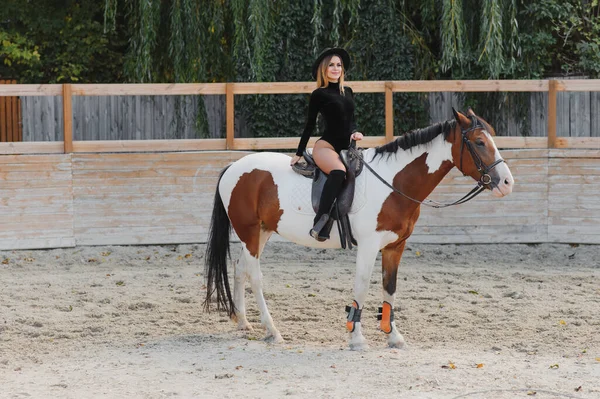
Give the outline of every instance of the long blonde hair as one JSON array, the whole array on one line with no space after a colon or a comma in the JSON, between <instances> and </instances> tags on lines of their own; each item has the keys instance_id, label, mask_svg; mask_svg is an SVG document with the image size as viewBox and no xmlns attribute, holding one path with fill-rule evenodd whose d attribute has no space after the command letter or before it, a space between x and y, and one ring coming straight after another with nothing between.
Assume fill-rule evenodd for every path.
<instances>
[{"instance_id":1,"label":"long blonde hair","mask_svg":"<svg viewBox=\"0 0 600 399\"><path fill-rule=\"evenodd\" d=\"M318 68L317 75L317 88L325 87L324 88L328 87L329 83L327 76L327 69L331 60L335 56L339 57L342 64L342 69L339 80L340 93L344 95L344 87L345 67L341 58L341 57L333 53L332 55L325 57L320 64Z\"/></svg>"}]
</instances>

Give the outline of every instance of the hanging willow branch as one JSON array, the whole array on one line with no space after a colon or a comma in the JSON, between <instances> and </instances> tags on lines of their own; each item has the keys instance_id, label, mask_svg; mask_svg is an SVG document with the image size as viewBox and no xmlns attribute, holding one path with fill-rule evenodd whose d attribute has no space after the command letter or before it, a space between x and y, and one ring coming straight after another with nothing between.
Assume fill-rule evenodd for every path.
<instances>
[{"instance_id":1,"label":"hanging willow branch","mask_svg":"<svg viewBox=\"0 0 600 399\"><path fill-rule=\"evenodd\" d=\"M210 24L200 18L207 10L196 0L182 0L183 10L184 33L187 68L186 76L189 81L198 82L204 81L206 73L206 63L209 62L203 55L207 40L208 32L211 28Z\"/></svg>"},{"instance_id":2,"label":"hanging willow branch","mask_svg":"<svg viewBox=\"0 0 600 399\"><path fill-rule=\"evenodd\" d=\"M117 0L105 0L104 19L104 34L110 31L114 31L116 28L117 3Z\"/></svg>"},{"instance_id":3,"label":"hanging willow branch","mask_svg":"<svg viewBox=\"0 0 600 399\"><path fill-rule=\"evenodd\" d=\"M342 0L342 4L343 4L345 9L349 12L350 17L348 23L350 26L354 26L354 30L359 22L360 0Z\"/></svg>"},{"instance_id":4,"label":"hanging willow branch","mask_svg":"<svg viewBox=\"0 0 600 399\"><path fill-rule=\"evenodd\" d=\"M184 82L188 81L186 56L185 53L185 43L183 31L181 0L173 0L170 12L170 39L168 52L173 64L174 77L176 82Z\"/></svg>"},{"instance_id":5,"label":"hanging willow branch","mask_svg":"<svg viewBox=\"0 0 600 399\"><path fill-rule=\"evenodd\" d=\"M335 47L339 46L340 38L340 26L342 22L342 13L343 11L339 0L333 0L334 5L332 13L332 24L329 37L331 45Z\"/></svg>"},{"instance_id":6,"label":"hanging willow branch","mask_svg":"<svg viewBox=\"0 0 600 399\"><path fill-rule=\"evenodd\" d=\"M517 18L517 7L516 0L507 0L507 4L508 12L507 11L508 21L504 24L510 28L507 31L507 36L505 40L506 58L508 59L508 63L506 67L506 73L511 75L514 71L517 63L517 59L521 54L521 50L519 32L519 28Z\"/></svg>"},{"instance_id":7,"label":"hanging willow branch","mask_svg":"<svg viewBox=\"0 0 600 399\"><path fill-rule=\"evenodd\" d=\"M437 61L435 56L429 46L427 39L417 28L404 12L403 10L396 9L395 12L399 17L400 29L410 40L414 47L416 56L414 62L414 71L416 79L427 79L431 78Z\"/></svg>"},{"instance_id":8,"label":"hanging willow branch","mask_svg":"<svg viewBox=\"0 0 600 399\"><path fill-rule=\"evenodd\" d=\"M442 55L441 60L441 65L444 72L448 70L455 64L462 64L464 61L464 50L465 32L462 8L462 0L443 0L441 27Z\"/></svg>"},{"instance_id":9,"label":"hanging willow branch","mask_svg":"<svg viewBox=\"0 0 600 399\"><path fill-rule=\"evenodd\" d=\"M267 54L268 48L268 36L272 26L270 18L271 4L271 0L251 0L249 10L250 12L248 18L251 33L253 37L253 43L251 63L251 69L256 80L263 81L265 77L264 64Z\"/></svg>"},{"instance_id":10,"label":"hanging willow branch","mask_svg":"<svg viewBox=\"0 0 600 399\"><path fill-rule=\"evenodd\" d=\"M244 58L250 59L250 49L248 40L248 36L246 20L246 13L247 9L245 0L231 0L231 7L234 23L233 22L234 28L233 53L235 59L238 60Z\"/></svg>"},{"instance_id":11,"label":"hanging willow branch","mask_svg":"<svg viewBox=\"0 0 600 399\"><path fill-rule=\"evenodd\" d=\"M503 70L504 66L503 35L501 0L489 0L483 3L480 36L480 54L478 60L479 63L485 57L487 61L486 65L491 78L498 78Z\"/></svg>"},{"instance_id":12,"label":"hanging willow branch","mask_svg":"<svg viewBox=\"0 0 600 399\"><path fill-rule=\"evenodd\" d=\"M133 77L134 81L142 83L153 81L154 70L153 53L156 44L160 20L160 3L147 1L126 0L130 13L130 24L132 28L130 43L130 47L126 66L129 76Z\"/></svg>"},{"instance_id":13,"label":"hanging willow branch","mask_svg":"<svg viewBox=\"0 0 600 399\"><path fill-rule=\"evenodd\" d=\"M318 54L320 50L319 39L322 33L323 29L322 3L322 0L314 0L313 7L313 15L311 21L313 28L313 36L312 40L313 54L314 55Z\"/></svg>"}]
</instances>

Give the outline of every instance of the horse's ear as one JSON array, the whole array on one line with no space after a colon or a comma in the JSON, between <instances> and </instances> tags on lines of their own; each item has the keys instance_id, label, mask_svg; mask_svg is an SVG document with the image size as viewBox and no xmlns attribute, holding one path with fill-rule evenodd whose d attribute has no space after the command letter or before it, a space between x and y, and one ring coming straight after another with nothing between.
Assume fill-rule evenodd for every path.
<instances>
[{"instance_id":1,"label":"horse's ear","mask_svg":"<svg viewBox=\"0 0 600 399\"><path fill-rule=\"evenodd\" d=\"M457 111L456 111L454 107L452 107L452 111L454 116L456 120L456 121L460 122L459 115Z\"/></svg>"},{"instance_id":2,"label":"horse's ear","mask_svg":"<svg viewBox=\"0 0 600 399\"><path fill-rule=\"evenodd\" d=\"M471 125L471 121L463 114L457 111L452 106L452 110L455 118L459 125L463 127L463 128L467 128Z\"/></svg>"},{"instance_id":3,"label":"horse's ear","mask_svg":"<svg viewBox=\"0 0 600 399\"><path fill-rule=\"evenodd\" d=\"M469 107L467 113L468 116L476 116L476 115L472 109L473 108Z\"/></svg>"}]
</instances>

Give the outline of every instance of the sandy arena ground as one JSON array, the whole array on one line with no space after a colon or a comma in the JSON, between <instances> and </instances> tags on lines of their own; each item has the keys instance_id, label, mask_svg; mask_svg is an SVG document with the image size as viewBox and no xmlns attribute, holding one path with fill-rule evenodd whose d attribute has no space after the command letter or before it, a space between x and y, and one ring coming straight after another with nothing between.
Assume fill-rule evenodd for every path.
<instances>
[{"instance_id":1,"label":"sandy arena ground","mask_svg":"<svg viewBox=\"0 0 600 399\"><path fill-rule=\"evenodd\" d=\"M371 349L359 353L348 350L344 307L352 301L355 251L309 249L282 242L268 244L262 262L266 297L273 317L286 342L280 345L265 344L253 296L248 289L249 318L255 331L241 333L223 314L201 312L204 294L203 245L128 247L90 247L36 251L0 251L0 398L9 398L372 398L600 398L600 250L599 246L539 245L408 245L399 274L397 325L408 343L405 350L387 349L385 335L377 330L376 309L381 303L380 273L373 274L369 300L363 312L363 326Z\"/></svg>"}]
</instances>

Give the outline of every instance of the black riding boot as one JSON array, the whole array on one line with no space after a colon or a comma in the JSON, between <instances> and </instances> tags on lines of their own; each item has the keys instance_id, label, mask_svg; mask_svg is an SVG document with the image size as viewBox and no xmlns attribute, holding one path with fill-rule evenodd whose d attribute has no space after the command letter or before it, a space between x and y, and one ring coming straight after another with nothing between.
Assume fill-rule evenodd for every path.
<instances>
[{"instance_id":1,"label":"black riding boot","mask_svg":"<svg viewBox=\"0 0 600 399\"><path fill-rule=\"evenodd\" d=\"M332 170L329 175L323 189L320 199L318 211L314 220L314 226L310 231L310 235L319 241L324 241L329 238L329 233L331 226L331 222L329 214L336 199L340 191L346 176L346 172L343 170Z\"/></svg>"}]
</instances>

